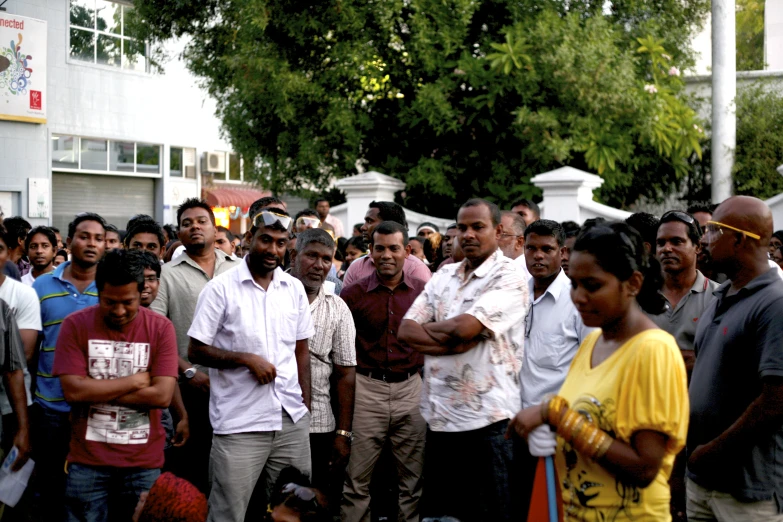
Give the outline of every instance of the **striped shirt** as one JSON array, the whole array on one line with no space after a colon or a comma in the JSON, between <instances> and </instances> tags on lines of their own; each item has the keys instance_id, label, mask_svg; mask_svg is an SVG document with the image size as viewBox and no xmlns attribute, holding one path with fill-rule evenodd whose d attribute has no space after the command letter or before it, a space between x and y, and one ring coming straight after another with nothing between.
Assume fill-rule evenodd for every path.
<instances>
[{"instance_id":1,"label":"striped shirt","mask_svg":"<svg viewBox=\"0 0 783 522\"><path fill-rule=\"evenodd\" d=\"M327 294L322 286L317 297L310 305L315 330L315 334L309 341L311 368L311 410L310 433L333 432L336 428L336 421L332 408L330 390L330 379L334 365L356 367L356 356L355 343L356 331L351 313L345 302L337 295Z\"/></svg>"},{"instance_id":2,"label":"striped shirt","mask_svg":"<svg viewBox=\"0 0 783 522\"><path fill-rule=\"evenodd\" d=\"M70 265L70 261L61 264L52 272L39 276L33 284L33 288L37 293L40 303L43 332L43 341L40 348L34 401L43 407L62 412L70 412L70 406L66 403L58 377L53 376L54 352L61 325L64 319L70 314L98 303L98 293L94 280L82 294L71 282L62 278L65 269Z\"/></svg>"}]
</instances>

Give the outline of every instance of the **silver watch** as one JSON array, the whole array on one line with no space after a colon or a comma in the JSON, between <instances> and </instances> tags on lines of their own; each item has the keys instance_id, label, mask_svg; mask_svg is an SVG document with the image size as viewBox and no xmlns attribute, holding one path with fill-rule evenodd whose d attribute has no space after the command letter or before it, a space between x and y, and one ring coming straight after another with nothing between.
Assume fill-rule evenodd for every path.
<instances>
[{"instance_id":1,"label":"silver watch","mask_svg":"<svg viewBox=\"0 0 783 522\"><path fill-rule=\"evenodd\" d=\"M187 379L192 379L195 375L197 371L195 367L190 367L183 372L184 377Z\"/></svg>"}]
</instances>

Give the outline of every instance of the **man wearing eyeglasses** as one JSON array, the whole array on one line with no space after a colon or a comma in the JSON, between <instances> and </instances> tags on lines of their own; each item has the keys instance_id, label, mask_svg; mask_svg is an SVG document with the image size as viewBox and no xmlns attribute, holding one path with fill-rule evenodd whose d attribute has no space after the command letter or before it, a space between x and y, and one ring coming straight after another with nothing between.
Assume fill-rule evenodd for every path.
<instances>
[{"instance_id":1,"label":"man wearing eyeglasses","mask_svg":"<svg viewBox=\"0 0 783 522\"><path fill-rule=\"evenodd\" d=\"M524 219L519 213L511 211L502 211L501 218L502 231L497 242L499 247L505 256L515 261L515 263L523 273L526 282L531 276L525 260L525 234L526 224Z\"/></svg>"},{"instance_id":2,"label":"man wearing eyeglasses","mask_svg":"<svg viewBox=\"0 0 783 522\"><path fill-rule=\"evenodd\" d=\"M583 340L594 329L585 326L570 297L571 281L561 268L562 254L565 248L565 232L561 225L555 221L542 219L530 223L524 231L525 259L528 271L532 275L528 280L531 303L525 320L524 339L516 339L517 344L524 345L524 355L520 377L522 408L542 403L548 395L557 393L564 381L572 360ZM527 441L520 439L514 440L514 472L518 474L519 485L514 487L517 513L527 513L538 457L550 455L554 453L547 441L553 439L548 426L533 431Z\"/></svg>"},{"instance_id":3,"label":"man wearing eyeglasses","mask_svg":"<svg viewBox=\"0 0 783 522\"><path fill-rule=\"evenodd\" d=\"M724 520L783 520L783 481L780 474L783 465L783 360L783 283L768 263L768 245L773 229L772 214L765 203L753 197L737 196L724 201L717 209L708 223L704 240L717 270L726 274L729 279L714 291L715 298L699 318L694 344L696 358L689 387L690 419L687 443L687 516L689 521Z\"/></svg>"},{"instance_id":4,"label":"man wearing eyeglasses","mask_svg":"<svg viewBox=\"0 0 783 522\"><path fill-rule=\"evenodd\" d=\"M261 477L268 493L283 468L293 466L311 475L309 431L311 398L309 338L315 335L309 302L302 282L280 269L286 251L292 220L283 209L268 208L252 218L250 253L236 268L209 282L199 297L192 325L188 332L190 339L189 356L196 363L209 367L210 383L209 416L214 432L210 461L212 484L209 500L209 520L223 522L244 521L254 488Z\"/></svg>"},{"instance_id":5,"label":"man wearing eyeglasses","mask_svg":"<svg viewBox=\"0 0 783 522\"><path fill-rule=\"evenodd\" d=\"M239 260L215 248L216 228L214 214L206 202L197 198L192 198L183 202L177 212L179 238L185 248L185 252L162 267L157 299L150 305L151 309L167 317L173 322L176 332L179 357L180 388L187 411L191 429L191 438L186 446L178 450L172 467L175 472L195 485L203 492L209 492L209 456L212 438L212 431L208 416L210 381L204 367L190 363L188 355L188 331L193 320L199 295L210 280L238 265Z\"/></svg>"}]
</instances>

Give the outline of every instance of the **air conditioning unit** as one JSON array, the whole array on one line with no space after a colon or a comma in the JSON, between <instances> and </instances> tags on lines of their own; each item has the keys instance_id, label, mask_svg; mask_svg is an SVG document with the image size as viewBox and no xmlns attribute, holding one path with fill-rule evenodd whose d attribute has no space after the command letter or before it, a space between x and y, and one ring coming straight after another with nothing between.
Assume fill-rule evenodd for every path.
<instances>
[{"instance_id":1,"label":"air conditioning unit","mask_svg":"<svg viewBox=\"0 0 783 522\"><path fill-rule=\"evenodd\" d=\"M204 162L202 170L203 173L225 173L226 169L225 160L225 153L219 152L204 152Z\"/></svg>"}]
</instances>

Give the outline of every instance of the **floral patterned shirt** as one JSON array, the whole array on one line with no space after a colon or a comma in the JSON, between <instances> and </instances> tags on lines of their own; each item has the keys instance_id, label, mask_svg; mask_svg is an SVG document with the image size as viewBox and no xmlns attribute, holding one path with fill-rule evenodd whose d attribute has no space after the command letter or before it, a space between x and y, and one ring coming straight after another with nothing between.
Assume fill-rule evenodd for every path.
<instances>
[{"instance_id":1,"label":"floral patterned shirt","mask_svg":"<svg viewBox=\"0 0 783 522\"><path fill-rule=\"evenodd\" d=\"M529 290L523 272L514 262L497 250L466 278L466 261L446 266L435 273L404 317L420 324L443 321L462 314L469 314L479 320L491 333L488 339L466 353L446 356L425 356L422 414L433 431L458 432L478 429L502 420L512 418L521 407L519 376L523 354L522 335L517 335L515 330L524 329L524 320L529 303Z\"/></svg>"}]
</instances>

